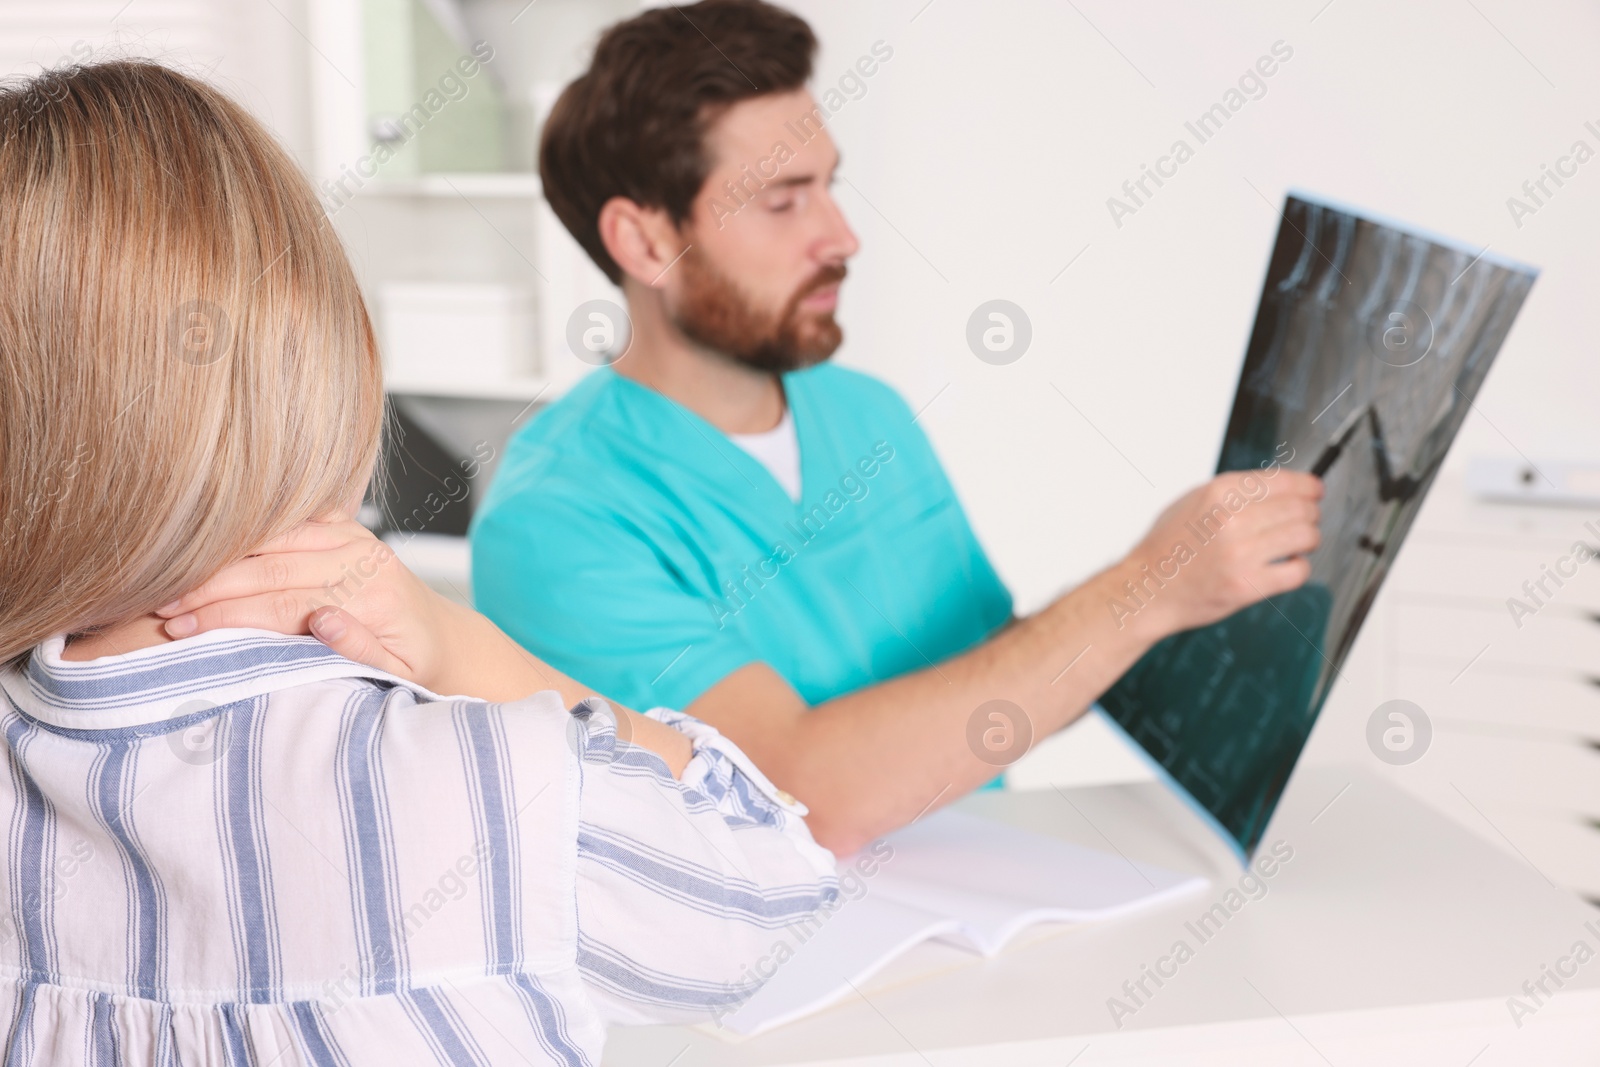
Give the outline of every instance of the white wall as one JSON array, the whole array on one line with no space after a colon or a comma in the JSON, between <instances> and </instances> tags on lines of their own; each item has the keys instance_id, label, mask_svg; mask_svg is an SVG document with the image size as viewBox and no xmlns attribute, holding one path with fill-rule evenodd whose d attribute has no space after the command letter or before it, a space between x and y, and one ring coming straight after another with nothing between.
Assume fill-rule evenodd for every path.
<instances>
[{"instance_id":1,"label":"white wall","mask_svg":"<svg viewBox=\"0 0 1600 1067\"><path fill-rule=\"evenodd\" d=\"M1165 501L1212 471L1285 189L1311 190L1544 268L1450 461L1486 454L1600 459L1600 421L1591 416L1600 370L1588 350L1598 315L1586 289L1595 276L1600 213L1600 159L1589 163L1535 215L1514 226L1505 199L1580 138L1600 147L1583 122L1600 116L1592 42L1600 38L1600 9L1575 2L1519 4L1503 0L1352 0L1210 4L941 0L867 4L805 0L793 3L824 38L818 82L830 83L879 38L895 53L831 124L846 159L839 198L864 241L840 313L848 331L841 360L890 379L917 409L938 395L921 420L934 439L996 564L1026 610L1124 551ZM1250 101L1134 215L1114 226L1105 201L1180 137L1198 144L1184 128L1279 39L1294 49L1259 99ZM965 319L980 302L997 296L1019 303L1033 320L1033 347L1015 365L984 365L965 347Z\"/></svg>"}]
</instances>

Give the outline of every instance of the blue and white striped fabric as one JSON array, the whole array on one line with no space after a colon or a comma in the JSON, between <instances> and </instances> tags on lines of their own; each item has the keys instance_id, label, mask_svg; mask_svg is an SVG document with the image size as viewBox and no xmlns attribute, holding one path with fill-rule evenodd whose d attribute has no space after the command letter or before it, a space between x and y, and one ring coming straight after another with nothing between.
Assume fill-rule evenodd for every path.
<instances>
[{"instance_id":1,"label":"blue and white striped fabric","mask_svg":"<svg viewBox=\"0 0 1600 1067\"><path fill-rule=\"evenodd\" d=\"M25 666L2 674L0 808L7 868L0 887L0 1024L7 1067L107 1067L597 1063L607 1023L699 1020L749 995L749 966L838 892L831 855L812 842L796 805L710 727L672 711L653 714L693 738L696 754L679 782L656 755L620 739L610 706L593 698L568 711L553 691L501 705L441 697L336 655L312 639L234 628L92 662L63 662L61 637L38 646Z\"/></svg>"}]
</instances>

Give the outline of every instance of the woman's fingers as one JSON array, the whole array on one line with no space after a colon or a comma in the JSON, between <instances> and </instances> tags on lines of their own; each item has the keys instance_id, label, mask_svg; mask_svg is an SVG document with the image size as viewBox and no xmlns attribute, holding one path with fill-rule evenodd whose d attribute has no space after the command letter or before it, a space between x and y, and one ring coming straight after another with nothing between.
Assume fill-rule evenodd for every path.
<instances>
[{"instance_id":1,"label":"woman's fingers","mask_svg":"<svg viewBox=\"0 0 1600 1067\"><path fill-rule=\"evenodd\" d=\"M321 551L338 548L354 540L374 538L371 533L354 520L340 514L335 513L303 524L265 543L254 551L253 555L283 552Z\"/></svg>"},{"instance_id":2,"label":"woman's fingers","mask_svg":"<svg viewBox=\"0 0 1600 1067\"><path fill-rule=\"evenodd\" d=\"M200 632L224 628L248 628L265 629L292 635L310 634L309 623L311 615L319 609L329 607L325 590L312 588L284 590L251 596L233 597L202 605L167 620L163 627L170 637L181 638Z\"/></svg>"},{"instance_id":3,"label":"woman's fingers","mask_svg":"<svg viewBox=\"0 0 1600 1067\"><path fill-rule=\"evenodd\" d=\"M250 555L266 555L273 552L325 552L373 535L370 530L342 512L328 512L275 537L251 550Z\"/></svg>"},{"instance_id":4,"label":"woman's fingers","mask_svg":"<svg viewBox=\"0 0 1600 1067\"><path fill-rule=\"evenodd\" d=\"M349 613L324 603L321 590L294 590L280 593L224 601L169 620L164 626L172 637L184 637L201 629L238 628L268 629L291 634L311 634L334 651L350 659L402 677L409 677L412 672L410 667L391 653L365 625Z\"/></svg>"},{"instance_id":5,"label":"woman's fingers","mask_svg":"<svg viewBox=\"0 0 1600 1067\"><path fill-rule=\"evenodd\" d=\"M348 659L403 677L410 677L410 667L391 654L372 632L353 616L337 608L325 607L313 612L309 621L311 633L331 649Z\"/></svg>"},{"instance_id":6,"label":"woman's fingers","mask_svg":"<svg viewBox=\"0 0 1600 1067\"><path fill-rule=\"evenodd\" d=\"M348 540L330 549L277 551L250 556L226 568L201 586L157 610L157 614L171 618L223 600L245 598L295 589L315 588L349 597L378 573L378 568L392 558L393 550L384 542L369 536L364 539Z\"/></svg>"},{"instance_id":7,"label":"woman's fingers","mask_svg":"<svg viewBox=\"0 0 1600 1067\"><path fill-rule=\"evenodd\" d=\"M170 618L191 612L200 607L222 600L234 599L300 587L314 587L318 582L307 579L307 571L317 571L317 565L300 554L274 553L248 557L226 568L201 585L178 599L158 609L157 614Z\"/></svg>"}]
</instances>

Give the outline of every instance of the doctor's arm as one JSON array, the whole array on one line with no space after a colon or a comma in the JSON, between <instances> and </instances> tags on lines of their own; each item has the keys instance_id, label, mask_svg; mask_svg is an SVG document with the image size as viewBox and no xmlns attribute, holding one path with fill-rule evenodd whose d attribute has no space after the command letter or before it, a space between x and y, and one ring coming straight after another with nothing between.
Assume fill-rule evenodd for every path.
<instances>
[{"instance_id":1,"label":"doctor's arm","mask_svg":"<svg viewBox=\"0 0 1600 1067\"><path fill-rule=\"evenodd\" d=\"M1268 491L1234 511L1223 503L1250 475L1224 474L1172 504L1129 555L1030 617L1020 619L966 654L811 707L771 667L755 662L732 672L684 709L731 737L776 782L810 807L808 822L818 842L843 855L986 782L1038 741L1075 720L1157 641L1173 633L1214 622L1249 604L1303 584L1311 569L1303 555L1317 548L1321 482L1308 475L1279 470ZM1180 563L1173 559L1175 544L1195 542L1189 524L1220 509L1227 517L1216 536ZM1028 725L990 720L979 708L998 699L1021 707ZM1145 569L1178 570L1158 588ZM1129 612L1129 585L1144 592L1142 608ZM998 730L993 748L982 741L988 730Z\"/></svg>"}]
</instances>

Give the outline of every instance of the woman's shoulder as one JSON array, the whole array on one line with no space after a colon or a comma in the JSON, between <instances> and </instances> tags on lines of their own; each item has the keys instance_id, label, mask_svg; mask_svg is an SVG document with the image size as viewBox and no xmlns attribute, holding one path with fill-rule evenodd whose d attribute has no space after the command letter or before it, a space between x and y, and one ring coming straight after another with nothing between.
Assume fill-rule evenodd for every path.
<instances>
[{"instance_id":1,"label":"woman's shoulder","mask_svg":"<svg viewBox=\"0 0 1600 1067\"><path fill-rule=\"evenodd\" d=\"M9 854L36 857L22 874L26 894L55 902L39 929L0 942L0 975L49 946L51 974L127 996L174 1001L202 997L204 991L247 989L255 1004L298 999L305 984L348 979L366 994L411 986L435 974L503 973L512 965L533 974L556 974L576 966L576 859L580 762L567 737L571 716L553 691L498 705L373 679L355 676L304 682L111 736L90 737L12 715L4 739L27 774L0 779L0 805L16 813L9 823ZM212 916L212 920L165 923L148 941L124 937L127 915ZM108 966L104 945L127 943L134 958Z\"/></svg>"}]
</instances>

